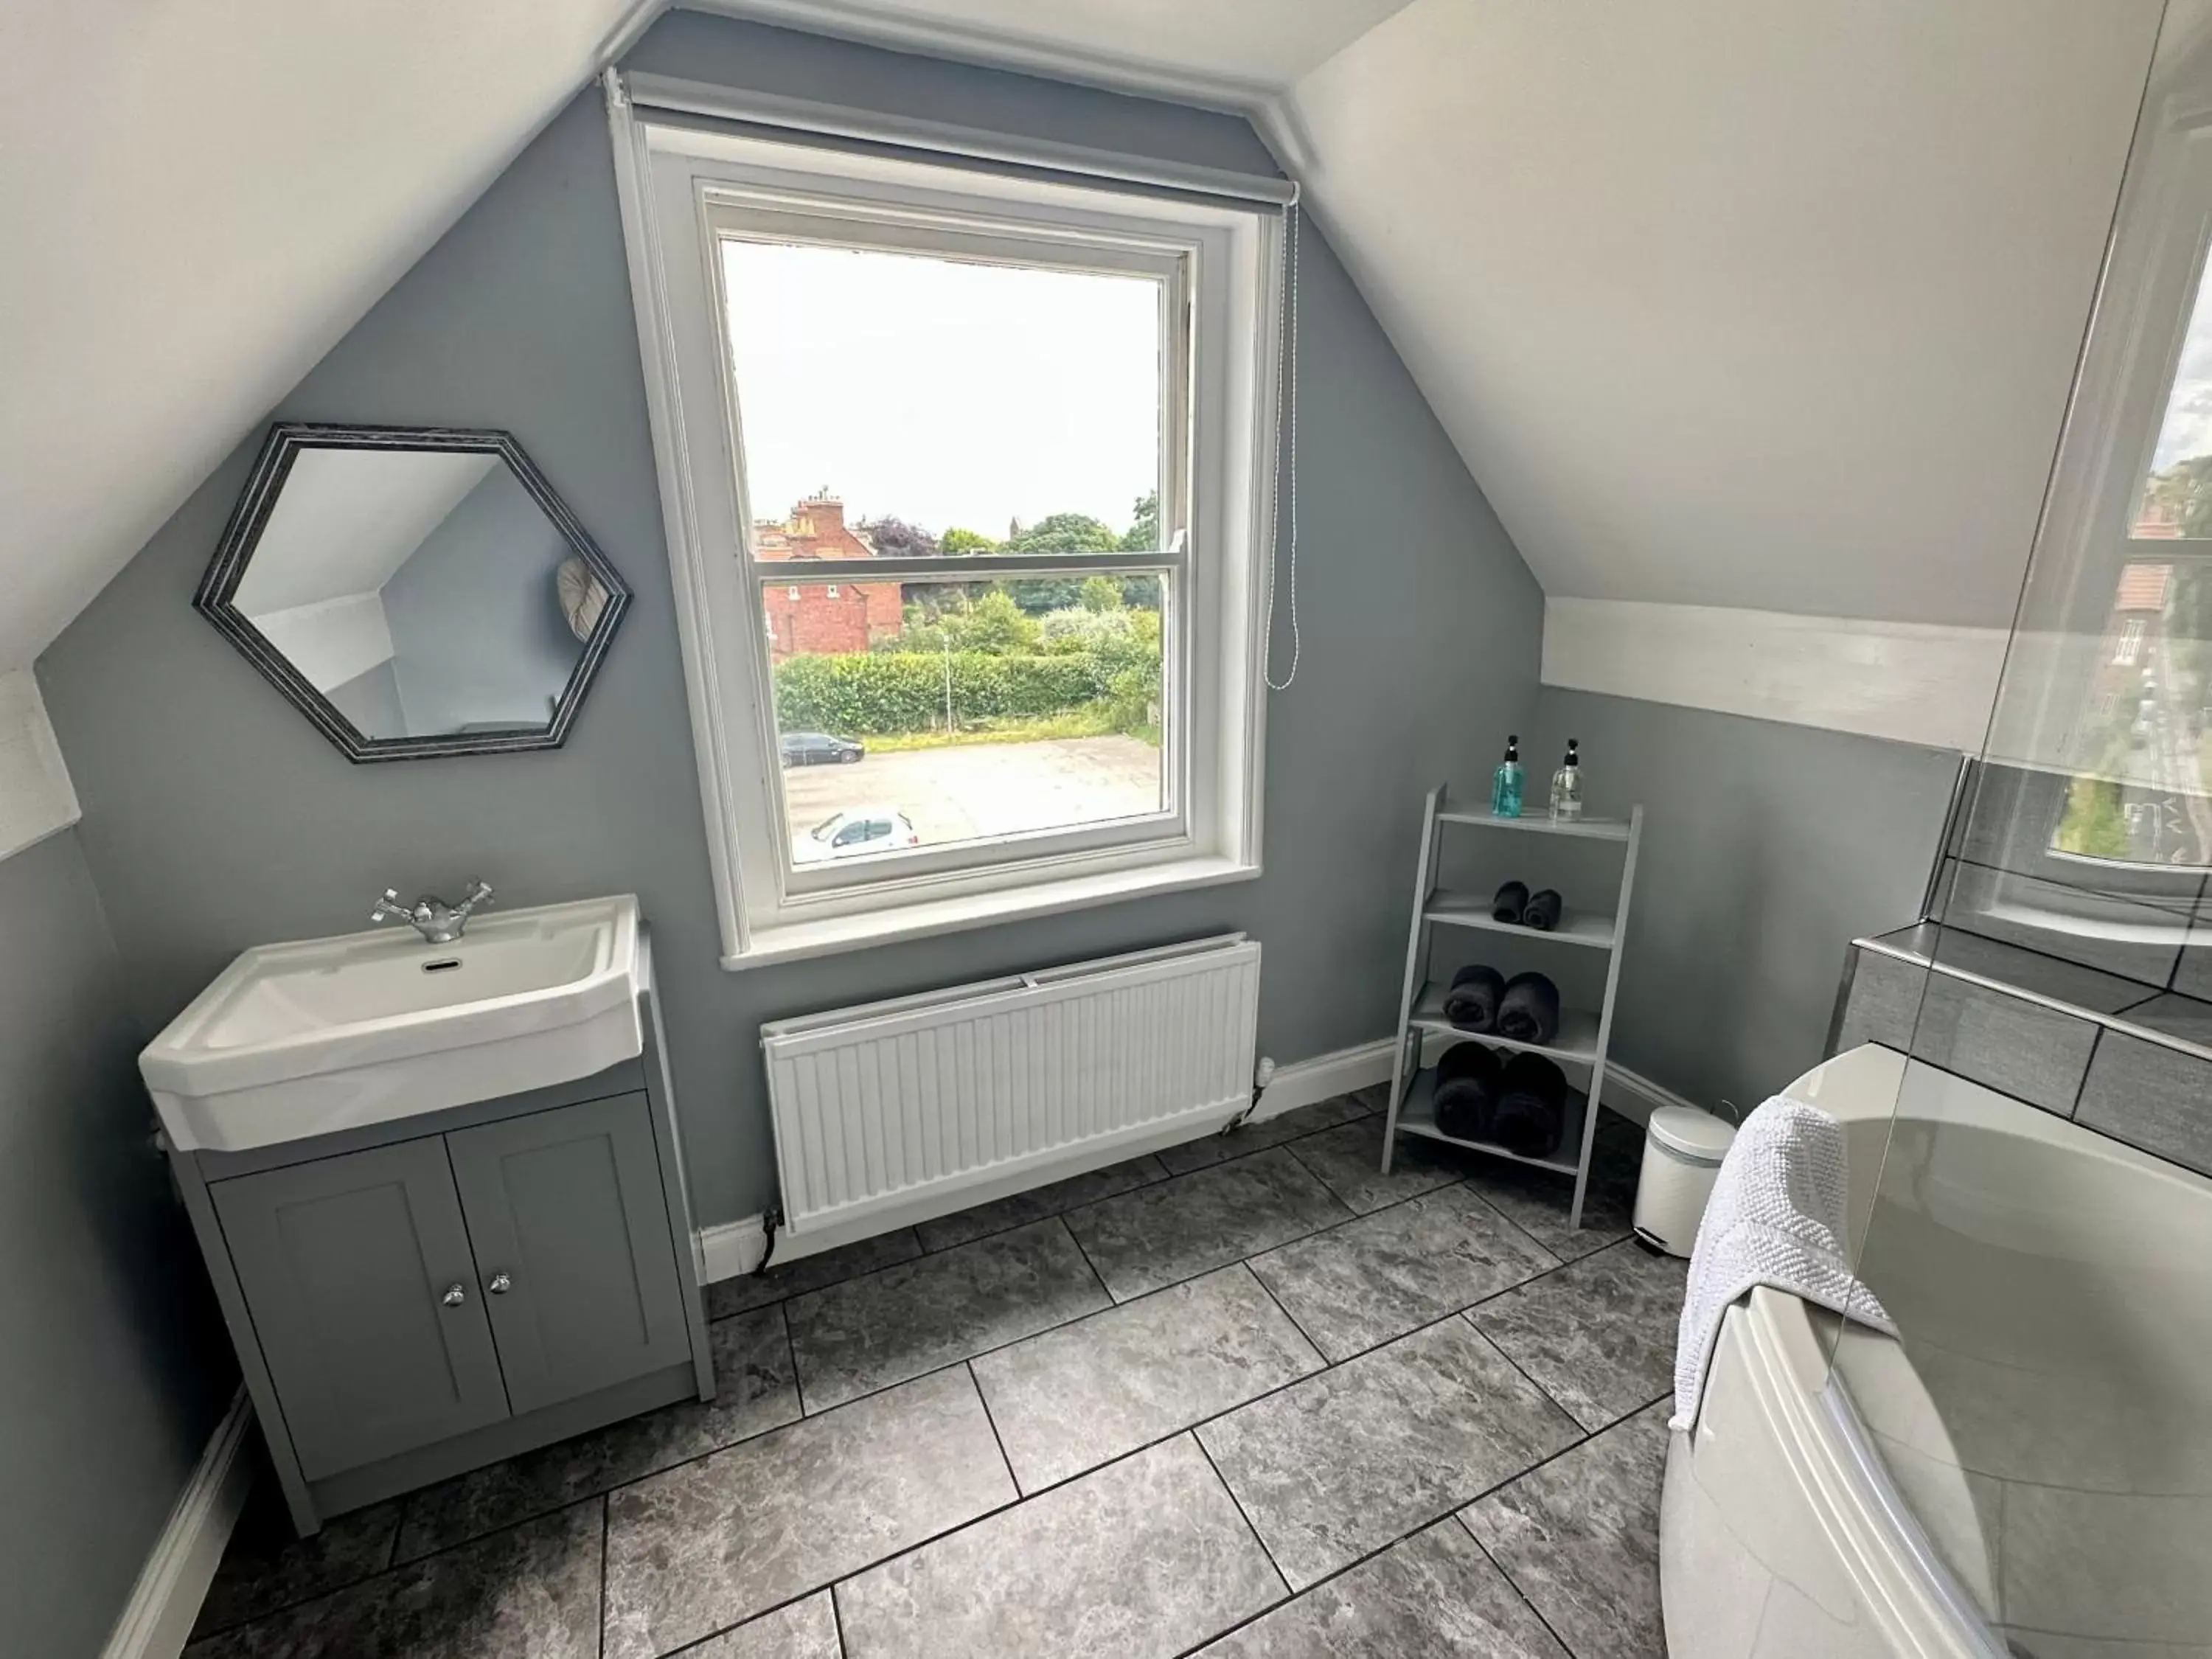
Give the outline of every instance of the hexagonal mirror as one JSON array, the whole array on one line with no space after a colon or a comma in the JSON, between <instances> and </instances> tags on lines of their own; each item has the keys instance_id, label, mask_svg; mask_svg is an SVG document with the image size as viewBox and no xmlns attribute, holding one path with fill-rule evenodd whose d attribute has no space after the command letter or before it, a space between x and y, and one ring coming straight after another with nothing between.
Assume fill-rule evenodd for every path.
<instances>
[{"instance_id":1,"label":"hexagonal mirror","mask_svg":"<svg viewBox=\"0 0 2212 1659\"><path fill-rule=\"evenodd\" d=\"M630 598L629 588L508 433L278 423L273 428L193 604L350 759L359 762L554 748L562 744Z\"/></svg>"}]
</instances>

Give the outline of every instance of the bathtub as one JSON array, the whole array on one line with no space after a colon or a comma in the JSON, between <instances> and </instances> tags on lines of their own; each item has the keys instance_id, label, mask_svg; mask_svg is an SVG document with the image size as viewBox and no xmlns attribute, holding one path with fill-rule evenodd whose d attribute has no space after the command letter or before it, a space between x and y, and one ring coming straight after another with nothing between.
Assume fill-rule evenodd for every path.
<instances>
[{"instance_id":1,"label":"bathtub","mask_svg":"<svg viewBox=\"0 0 2212 1659\"><path fill-rule=\"evenodd\" d=\"M2212 1659L2212 1182L1993 1091L1870 1044L1827 1061L1787 1090L1845 1124L1851 1162L1850 1243L1863 1274L1899 1322L1901 1340L1866 1332L1773 1290L1759 1289L1728 1312L1698 1422L1671 1435L1662 1509L1662 1595L1670 1659Z\"/></svg>"}]
</instances>

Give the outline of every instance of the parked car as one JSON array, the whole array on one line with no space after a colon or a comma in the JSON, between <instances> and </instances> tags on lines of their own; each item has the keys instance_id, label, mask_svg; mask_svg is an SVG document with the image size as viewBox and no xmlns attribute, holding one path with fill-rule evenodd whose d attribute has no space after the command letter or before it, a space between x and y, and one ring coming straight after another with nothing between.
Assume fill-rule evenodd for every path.
<instances>
[{"instance_id":1,"label":"parked car","mask_svg":"<svg viewBox=\"0 0 2212 1659\"><path fill-rule=\"evenodd\" d=\"M839 858L911 848L918 845L919 836L908 816L894 806L873 805L841 810L796 838L793 848L793 864L804 865Z\"/></svg>"},{"instance_id":2,"label":"parked car","mask_svg":"<svg viewBox=\"0 0 2212 1659\"><path fill-rule=\"evenodd\" d=\"M786 767L823 763L854 763L860 760L866 753L864 745L856 741L823 732L799 732L781 733L779 740L781 764Z\"/></svg>"}]
</instances>

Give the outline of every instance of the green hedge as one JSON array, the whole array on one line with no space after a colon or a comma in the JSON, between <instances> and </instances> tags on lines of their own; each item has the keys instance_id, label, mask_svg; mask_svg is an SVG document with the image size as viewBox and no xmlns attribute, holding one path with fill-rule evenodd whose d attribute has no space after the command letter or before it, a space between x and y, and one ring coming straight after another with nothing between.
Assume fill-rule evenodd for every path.
<instances>
[{"instance_id":1,"label":"green hedge","mask_svg":"<svg viewBox=\"0 0 2212 1659\"><path fill-rule=\"evenodd\" d=\"M908 653L794 655L776 667L774 677L780 726L784 731L817 730L842 734L891 734L921 732L942 726L945 709L945 656ZM1115 693L1116 676L1091 653L1017 656L955 652L950 657L953 708L958 721L1049 715L1082 706Z\"/></svg>"}]
</instances>

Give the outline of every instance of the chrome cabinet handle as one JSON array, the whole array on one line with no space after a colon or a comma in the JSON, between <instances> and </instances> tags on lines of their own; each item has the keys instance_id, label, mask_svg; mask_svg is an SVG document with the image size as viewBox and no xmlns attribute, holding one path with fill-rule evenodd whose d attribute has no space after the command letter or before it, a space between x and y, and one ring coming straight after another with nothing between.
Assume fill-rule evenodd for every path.
<instances>
[{"instance_id":1,"label":"chrome cabinet handle","mask_svg":"<svg viewBox=\"0 0 2212 1659\"><path fill-rule=\"evenodd\" d=\"M457 1282L447 1287L441 1298L442 1304L447 1307L458 1307L464 1304L466 1299L465 1286Z\"/></svg>"},{"instance_id":2,"label":"chrome cabinet handle","mask_svg":"<svg viewBox=\"0 0 2212 1659\"><path fill-rule=\"evenodd\" d=\"M503 1272L495 1274L489 1282L486 1287L490 1293L496 1295L507 1293L512 1288L512 1282L508 1275Z\"/></svg>"}]
</instances>

